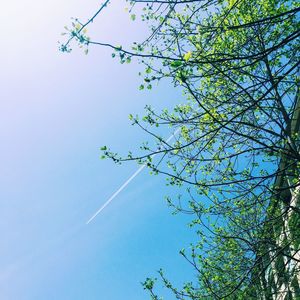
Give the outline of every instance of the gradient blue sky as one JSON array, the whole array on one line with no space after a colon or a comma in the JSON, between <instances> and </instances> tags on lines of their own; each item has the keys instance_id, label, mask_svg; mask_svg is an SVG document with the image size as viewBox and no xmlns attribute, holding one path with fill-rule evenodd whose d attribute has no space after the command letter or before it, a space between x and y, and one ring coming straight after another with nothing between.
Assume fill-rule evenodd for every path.
<instances>
[{"instance_id":1,"label":"gradient blue sky","mask_svg":"<svg viewBox=\"0 0 300 300\"><path fill-rule=\"evenodd\" d=\"M116 167L112 162L99 160L99 146L106 145L124 153L146 138L137 128L131 127L128 118L129 113L141 113L145 103L152 103L155 107L171 106L181 100L181 93L165 83L150 92L138 92L140 80L137 75L141 67L137 64L123 65L112 59L110 50L93 48L87 56L75 47L71 54L63 54L58 51L57 41L62 39L60 34L69 23L72 16L86 20L100 5L100 1L66 0L62 1L54 0L11 0L1 3L0 18L2 33L0 53L1 66L0 73L1 96L0 109L1 168L0 175L0 298L5 300L90 299L117 300L121 299L140 300L149 298L139 283L160 268L164 268L171 279L179 283L185 278L190 279L193 274L186 262L177 254L180 249L188 246L193 237L186 225L188 219L184 216L172 216L163 199L164 195L174 192L166 188L164 178L150 176L144 171L110 206L89 225L85 224L88 219L106 200L137 168L134 163ZM142 26L130 21L124 10L125 2L115 0L90 29L93 37L122 44L141 39L147 30ZM165 299L174 299L168 295Z\"/></svg>"}]
</instances>

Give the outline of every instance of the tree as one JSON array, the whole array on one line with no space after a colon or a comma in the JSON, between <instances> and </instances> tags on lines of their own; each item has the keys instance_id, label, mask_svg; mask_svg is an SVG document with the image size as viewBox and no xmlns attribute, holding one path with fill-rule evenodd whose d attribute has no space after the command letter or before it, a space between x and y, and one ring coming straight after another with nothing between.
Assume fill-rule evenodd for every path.
<instances>
[{"instance_id":1,"label":"tree","mask_svg":"<svg viewBox=\"0 0 300 300\"><path fill-rule=\"evenodd\" d=\"M181 289L176 289L160 271L162 281L178 299L222 299L269 298L278 293L284 282L288 297L300 296L299 287L299 211L298 191L300 158L299 149L299 112L300 108L299 91L299 8L296 1L268 0L247 1L243 0L135 0L130 2L130 14L135 20L134 7L141 4L143 12L141 18L149 22L152 33L141 43L134 43L130 51L108 43L93 42L85 33L86 28L109 2L105 2L87 24L75 19L71 29L67 29L70 38L61 47L61 51L71 51L70 44L74 39L86 49L94 44L112 48L122 63L136 57L145 65L144 82L139 88L152 88L151 82L170 77L175 86L183 86L187 102L175 107L173 111L164 110L158 114L148 105L143 119L131 116L132 122L150 135L156 143L155 148L146 143L141 147L144 153L122 157L104 147L104 155L118 163L131 160L147 165L154 174L166 174L170 185L179 185L188 190L189 199L168 199L169 205L177 212L190 213L195 216L191 226L197 229L199 240L188 254L183 249L181 253L198 273L196 283L188 283ZM167 126L174 130L174 142L165 141L158 133L161 126ZM154 290L154 281L148 278L143 285L151 294L153 299L159 299ZM278 275L269 280L265 278L270 269ZM293 276L286 276L292 263ZM161 156L159 160L153 158L157 155Z\"/></svg>"}]
</instances>

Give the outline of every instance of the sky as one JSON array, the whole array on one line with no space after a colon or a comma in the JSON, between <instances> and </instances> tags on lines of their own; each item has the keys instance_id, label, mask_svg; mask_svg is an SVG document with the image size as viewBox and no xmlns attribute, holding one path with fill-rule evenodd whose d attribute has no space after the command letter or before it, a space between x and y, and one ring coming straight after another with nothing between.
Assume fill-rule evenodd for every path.
<instances>
[{"instance_id":1,"label":"sky","mask_svg":"<svg viewBox=\"0 0 300 300\"><path fill-rule=\"evenodd\" d=\"M0 250L0 298L5 300L92 299L116 300L123 299L137 300L150 299L139 283L149 276L157 276L156 271L162 267L171 280L179 284L183 281L192 279L193 271L178 253L181 248L188 247L194 236L187 225L189 219L185 216L172 216L163 196L177 193L165 186L165 178L157 176L150 176L145 170L134 179L111 204L88 225L87 221L101 206L138 168L134 163L116 166L110 161L100 160L99 147L106 145L122 153L135 149L147 137L129 123L128 114L142 114L144 105L149 103L158 108L170 107L183 100L180 92L166 82L150 91L138 91L140 80L137 74L143 68L137 63L120 65L117 60L112 60L110 49L92 48L87 56L75 46L71 54L64 54L58 51L58 41L63 39L64 26L70 24L72 16L86 21L97 9L102 2L77 0L26 0L22 1L10 0L1 2L0 19L2 34L0 52L0 83L1 87L0 114L0 235L2 240ZM127 3L117 0L110 5L90 28L91 35L96 39L124 45L130 41L141 40L148 31L144 25L131 21L124 9ZM167 293L165 299L174 299Z\"/></svg>"}]
</instances>

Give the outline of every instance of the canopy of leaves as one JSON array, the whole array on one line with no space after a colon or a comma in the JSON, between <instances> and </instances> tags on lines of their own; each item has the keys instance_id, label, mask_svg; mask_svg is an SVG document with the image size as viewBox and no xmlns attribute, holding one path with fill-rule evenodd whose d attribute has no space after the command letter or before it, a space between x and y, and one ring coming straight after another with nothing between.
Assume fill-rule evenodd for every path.
<instances>
[{"instance_id":1,"label":"canopy of leaves","mask_svg":"<svg viewBox=\"0 0 300 300\"><path fill-rule=\"evenodd\" d=\"M156 141L156 148L150 148L147 143L141 147L144 153L136 156L131 153L126 157L122 157L103 147L104 154L117 162L132 160L148 165L154 173L167 175L169 184L188 187L188 196L178 202L169 198L169 203L176 212L193 213L195 218L191 225L197 230L199 242L194 245L190 253L180 252L198 273L195 284L188 283L181 289L174 288L161 271L162 282L180 299L215 299L230 298L235 299L256 298L261 285L259 279L267 268L261 262L271 248L273 260L291 244L290 240L278 245L279 234L274 228L274 224L281 226L283 218L293 209L290 204L292 193L299 184L299 77L299 8L296 1L269 0L204 0L164 0L159 1L131 1L130 13L134 10L136 5L142 5L143 15L132 14L132 21L139 17L149 23L153 33L143 42L134 44L131 50L109 44L92 41L83 34L83 30L89 22L73 29L69 40L61 49L66 51L71 40L75 38L81 44L88 46L92 44L111 47L123 63L137 56L145 65L144 82L141 86L151 88L151 83L166 78L171 78L175 86L183 86L186 98L185 102L170 111L155 112L150 106L146 106L146 114L142 121L131 116L132 122L150 134ZM158 134L160 126L167 126L175 132L173 142L163 140ZM144 285L155 300L159 298L154 292L154 281L148 278ZM161 159L152 159L159 154ZM292 239L299 239L296 233ZM295 253L299 250L288 248Z\"/></svg>"}]
</instances>

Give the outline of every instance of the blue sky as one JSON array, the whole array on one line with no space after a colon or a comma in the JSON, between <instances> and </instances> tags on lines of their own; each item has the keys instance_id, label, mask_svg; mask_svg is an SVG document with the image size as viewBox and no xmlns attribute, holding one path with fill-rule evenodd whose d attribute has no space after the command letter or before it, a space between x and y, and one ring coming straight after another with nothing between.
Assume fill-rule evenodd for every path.
<instances>
[{"instance_id":1,"label":"blue sky","mask_svg":"<svg viewBox=\"0 0 300 300\"><path fill-rule=\"evenodd\" d=\"M85 20L99 7L100 1L67 0L63 1L11 0L3 3L0 13L2 36L0 52L1 67L0 74L1 89L0 114L1 163L0 182L0 232L2 239L0 251L0 298L9 300L78 299L101 299L108 300L131 299L150 299L139 284L145 277L153 275L161 267L165 269L170 278L179 283L185 278L190 279L193 273L178 253L182 247L187 247L194 237L186 225L188 219L184 216L172 216L163 199L166 194L175 193L167 188L163 177L152 177L145 172L139 175L106 210L87 226L86 221L105 201L138 167L134 164L115 166L112 162L100 160L99 146L106 145L124 153L145 139L145 135L130 125L128 118L129 113L141 113L145 104L150 103L157 107L171 106L182 99L181 93L165 83L150 92L137 90L141 79L136 75L141 68L138 64L120 65L117 60L111 59L111 51L94 47L87 56L75 47L72 53L67 55L59 52L57 41L63 38L59 35L70 22L70 17L78 17ZM141 39L148 30L130 20L124 10L126 2L115 1L90 29L92 37L120 44Z\"/></svg>"}]
</instances>

